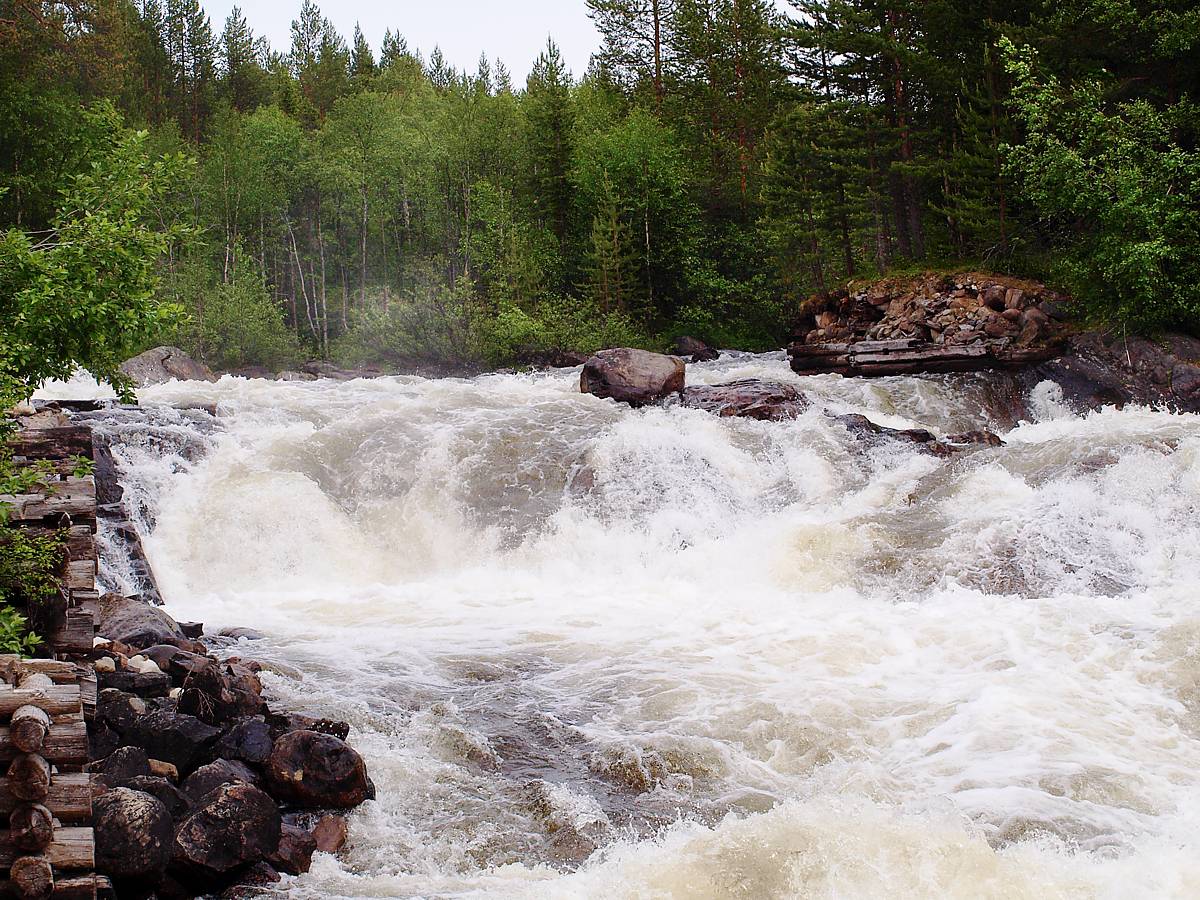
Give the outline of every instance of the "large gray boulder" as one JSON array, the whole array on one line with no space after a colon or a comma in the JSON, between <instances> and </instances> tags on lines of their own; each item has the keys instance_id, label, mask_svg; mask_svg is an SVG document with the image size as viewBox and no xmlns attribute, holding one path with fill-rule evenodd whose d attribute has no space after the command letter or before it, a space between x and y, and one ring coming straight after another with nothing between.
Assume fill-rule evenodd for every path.
<instances>
[{"instance_id":1,"label":"large gray boulder","mask_svg":"<svg viewBox=\"0 0 1200 900\"><path fill-rule=\"evenodd\" d=\"M137 598L126 598L111 592L101 598L101 613L99 634L111 641L119 641L137 649L184 640L183 632L173 618L162 610Z\"/></svg>"},{"instance_id":2,"label":"large gray boulder","mask_svg":"<svg viewBox=\"0 0 1200 900\"><path fill-rule=\"evenodd\" d=\"M174 380L189 381L217 381L216 376L207 366L191 358L179 348L164 346L149 350L123 363L119 369L133 380L137 387L145 387L161 384Z\"/></svg>"},{"instance_id":3,"label":"large gray boulder","mask_svg":"<svg viewBox=\"0 0 1200 900\"><path fill-rule=\"evenodd\" d=\"M627 403L634 406L642 406L684 390L686 365L680 358L629 348L599 351L585 363L581 377L581 392Z\"/></svg>"}]
</instances>

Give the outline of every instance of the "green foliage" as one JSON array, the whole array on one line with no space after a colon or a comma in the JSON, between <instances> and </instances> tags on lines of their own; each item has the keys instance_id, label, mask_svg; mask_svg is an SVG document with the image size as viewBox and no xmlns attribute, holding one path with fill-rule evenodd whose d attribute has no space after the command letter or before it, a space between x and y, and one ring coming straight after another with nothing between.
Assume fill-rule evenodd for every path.
<instances>
[{"instance_id":1,"label":"green foliage","mask_svg":"<svg viewBox=\"0 0 1200 900\"><path fill-rule=\"evenodd\" d=\"M28 617L18 612L19 608L37 610L58 597L62 590L61 575L65 562L65 535L32 536L18 529L7 528L0 531L0 652L30 654L42 643L42 639L30 629Z\"/></svg>"},{"instance_id":2,"label":"green foliage","mask_svg":"<svg viewBox=\"0 0 1200 900\"><path fill-rule=\"evenodd\" d=\"M1008 167L1026 195L1048 221L1070 235L1062 250L1061 265L1065 278L1095 317L1153 329L1175 324L1200 325L1200 302L1195 291L1200 279L1200 150L1180 144L1180 136L1200 134L1200 110L1186 100L1160 108L1145 100L1107 102L1105 85L1099 79L1085 79L1066 89L1056 78L1038 71L1036 55L1005 44L1007 66L1015 80L1014 103L1025 126L1025 143L1008 149Z\"/></svg>"},{"instance_id":3,"label":"green foliage","mask_svg":"<svg viewBox=\"0 0 1200 900\"><path fill-rule=\"evenodd\" d=\"M171 232L156 228L150 216L172 181L184 175L185 165L181 158L150 159L145 151L146 133L122 133L113 113L108 138L97 151L89 171L77 177L65 188L52 233L38 236L11 229L0 237L0 371L24 385L35 386L50 378L68 378L79 365L102 381L124 388L118 366L173 320L176 310L158 303L154 296L155 266L171 242Z\"/></svg>"}]
</instances>

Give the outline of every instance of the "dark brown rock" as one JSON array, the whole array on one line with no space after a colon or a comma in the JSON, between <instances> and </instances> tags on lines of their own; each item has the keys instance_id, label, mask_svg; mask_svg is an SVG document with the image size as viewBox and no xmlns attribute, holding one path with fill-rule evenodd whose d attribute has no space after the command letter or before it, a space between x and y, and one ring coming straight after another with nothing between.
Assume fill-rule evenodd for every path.
<instances>
[{"instance_id":1,"label":"dark brown rock","mask_svg":"<svg viewBox=\"0 0 1200 900\"><path fill-rule=\"evenodd\" d=\"M360 755L343 741L335 737L310 731L298 731L285 734L277 740L266 768L267 782L275 795L300 807L317 808L351 808L363 802L372 795L365 764Z\"/></svg>"},{"instance_id":2,"label":"dark brown rock","mask_svg":"<svg viewBox=\"0 0 1200 900\"><path fill-rule=\"evenodd\" d=\"M123 787L132 779L138 776L150 775L150 768L148 758L144 750L139 747L125 746L117 749L101 762L92 764L91 770L98 773L97 780L112 788Z\"/></svg>"},{"instance_id":3,"label":"dark brown rock","mask_svg":"<svg viewBox=\"0 0 1200 900\"><path fill-rule=\"evenodd\" d=\"M179 820L188 810L191 804L187 797L173 784L165 778L151 775L139 775L129 780L125 787L151 795L160 801L173 820Z\"/></svg>"},{"instance_id":4,"label":"dark brown rock","mask_svg":"<svg viewBox=\"0 0 1200 900\"><path fill-rule=\"evenodd\" d=\"M683 390L685 377L685 363L680 358L634 349L623 348L598 352L585 363L581 378L581 391L605 398L609 398L635 406L642 406Z\"/></svg>"},{"instance_id":5,"label":"dark brown rock","mask_svg":"<svg viewBox=\"0 0 1200 900\"><path fill-rule=\"evenodd\" d=\"M257 785L260 777L241 761L218 759L211 763L201 766L185 779L182 785L183 794L193 802L197 801L222 785L240 783Z\"/></svg>"},{"instance_id":6,"label":"dark brown rock","mask_svg":"<svg viewBox=\"0 0 1200 900\"><path fill-rule=\"evenodd\" d=\"M310 731L334 736L344 741L348 737L350 728L348 723L340 721L325 719L317 719L299 714L280 714L268 713L266 720L271 730L272 736L276 739L285 734L297 731Z\"/></svg>"},{"instance_id":7,"label":"dark brown rock","mask_svg":"<svg viewBox=\"0 0 1200 900\"><path fill-rule=\"evenodd\" d=\"M720 385L699 385L688 387L681 393L681 405L710 412L722 417L740 417L775 421L794 418L802 413L809 405L801 392L791 385L757 380L743 380Z\"/></svg>"},{"instance_id":8,"label":"dark brown rock","mask_svg":"<svg viewBox=\"0 0 1200 900\"><path fill-rule=\"evenodd\" d=\"M111 672L97 672L97 684L99 689L113 689L147 698L168 696L171 686L171 679L165 673L141 672L128 669Z\"/></svg>"},{"instance_id":9,"label":"dark brown rock","mask_svg":"<svg viewBox=\"0 0 1200 900\"><path fill-rule=\"evenodd\" d=\"M220 730L205 723L196 717L167 709L162 709L147 713L136 722L131 730L132 739L147 751L147 756L175 765L181 776L188 775L207 759L211 748L220 735Z\"/></svg>"},{"instance_id":10,"label":"dark brown rock","mask_svg":"<svg viewBox=\"0 0 1200 900\"><path fill-rule=\"evenodd\" d=\"M201 623L190 623L180 622L178 625L184 636L190 639L196 640L202 637L204 633L204 625Z\"/></svg>"},{"instance_id":11,"label":"dark brown rock","mask_svg":"<svg viewBox=\"0 0 1200 900\"><path fill-rule=\"evenodd\" d=\"M687 336L681 336L675 339L674 351L677 356L687 358L696 363L719 359L720 353L698 338Z\"/></svg>"},{"instance_id":12,"label":"dark brown rock","mask_svg":"<svg viewBox=\"0 0 1200 900\"><path fill-rule=\"evenodd\" d=\"M269 727L263 720L253 718L240 721L229 728L216 744L215 751L221 757L232 760L239 760L254 765L261 765L269 759L273 748L273 741Z\"/></svg>"},{"instance_id":13,"label":"dark brown rock","mask_svg":"<svg viewBox=\"0 0 1200 900\"><path fill-rule=\"evenodd\" d=\"M266 860L279 871L294 875L306 874L311 867L312 857L317 848L317 843L314 837L306 830L297 826L284 824L281 830L281 835L278 847Z\"/></svg>"},{"instance_id":14,"label":"dark brown rock","mask_svg":"<svg viewBox=\"0 0 1200 900\"><path fill-rule=\"evenodd\" d=\"M173 832L171 817L162 803L151 794L125 788L115 788L96 798L93 805L96 868L99 873L120 879L137 878L152 881L163 872L171 857Z\"/></svg>"},{"instance_id":15,"label":"dark brown rock","mask_svg":"<svg viewBox=\"0 0 1200 900\"><path fill-rule=\"evenodd\" d=\"M236 783L223 785L202 798L179 826L174 839L174 859L186 867L193 867L209 874L223 874L239 867L263 861L278 848L281 832L281 818L274 801L264 792L249 784Z\"/></svg>"}]
</instances>

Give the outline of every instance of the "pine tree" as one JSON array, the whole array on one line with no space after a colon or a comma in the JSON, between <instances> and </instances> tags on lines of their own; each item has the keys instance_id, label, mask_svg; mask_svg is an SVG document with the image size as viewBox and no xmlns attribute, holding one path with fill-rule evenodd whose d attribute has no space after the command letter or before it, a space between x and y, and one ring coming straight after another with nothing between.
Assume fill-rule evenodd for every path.
<instances>
[{"instance_id":1,"label":"pine tree","mask_svg":"<svg viewBox=\"0 0 1200 900\"><path fill-rule=\"evenodd\" d=\"M628 223L625 220L625 212L610 178L605 172L598 207L592 221L590 240L587 256L587 293L602 315L630 312L636 287L638 266Z\"/></svg>"},{"instance_id":2,"label":"pine tree","mask_svg":"<svg viewBox=\"0 0 1200 900\"><path fill-rule=\"evenodd\" d=\"M353 45L350 62L350 72L351 78L358 82L366 82L371 80L378 72L373 53L361 30L360 26L356 23L354 32Z\"/></svg>"},{"instance_id":3,"label":"pine tree","mask_svg":"<svg viewBox=\"0 0 1200 900\"><path fill-rule=\"evenodd\" d=\"M571 195L570 176L572 161L572 131L574 119L570 74L566 71L558 46L550 40L545 50L539 55L529 76L522 106L525 116L531 198L540 221L554 233L562 246L567 242Z\"/></svg>"},{"instance_id":4,"label":"pine tree","mask_svg":"<svg viewBox=\"0 0 1200 900\"><path fill-rule=\"evenodd\" d=\"M410 57L406 39L397 32L386 29L381 46L379 65L380 70L387 70L398 64L402 59Z\"/></svg>"},{"instance_id":5,"label":"pine tree","mask_svg":"<svg viewBox=\"0 0 1200 900\"><path fill-rule=\"evenodd\" d=\"M239 111L249 111L266 101L266 73L262 65L261 46L254 36L240 8L235 6L227 20L220 41L220 47L225 83L225 93L232 106Z\"/></svg>"},{"instance_id":6,"label":"pine tree","mask_svg":"<svg viewBox=\"0 0 1200 900\"><path fill-rule=\"evenodd\" d=\"M675 0L588 0L589 13L602 37L604 43L598 57L600 63L617 83L632 91L648 86L657 108L661 109L666 92L671 65L675 8Z\"/></svg>"}]
</instances>

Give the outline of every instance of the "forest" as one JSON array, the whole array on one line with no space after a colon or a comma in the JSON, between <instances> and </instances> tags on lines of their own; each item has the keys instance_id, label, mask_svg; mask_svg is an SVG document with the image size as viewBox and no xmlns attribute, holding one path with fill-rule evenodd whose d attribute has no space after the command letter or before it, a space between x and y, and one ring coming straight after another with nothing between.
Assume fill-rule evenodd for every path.
<instances>
[{"instance_id":1,"label":"forest","mask_svg":"<svg viewBox=\"0 0 1200 900\"><path fill-rule=\"evenodd\" d=\"M481 57L474 71L456 70L437 48L410 47L400 22L373 48L360 31L340 35L313 0L298 5L290 47L270 47L236 8L224 23L211 22L198 0L0 0L0 370L25 386L81 366L110 378L123 357L154 343L176 343L218 368L273 367L316 356L346 364L514 364L612 345L660 347L680 333L746 349L781 346L803 300L854 279L961 264L1043 277L1071 290L1089 319L1152 331L1200 322L1200 107L1200 6L1183 0L792 0L784 11L768 0L587 0L602 40L586 72L569 72L552 40L519 85L502 61Z\"/></svg>"}]
</instances>

